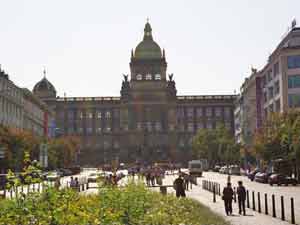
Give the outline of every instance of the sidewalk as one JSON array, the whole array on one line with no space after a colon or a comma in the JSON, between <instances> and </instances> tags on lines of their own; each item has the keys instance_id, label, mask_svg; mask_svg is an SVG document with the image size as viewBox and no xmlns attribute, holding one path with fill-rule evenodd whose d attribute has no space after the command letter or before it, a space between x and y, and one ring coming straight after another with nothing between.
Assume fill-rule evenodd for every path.
<instances>
[{"instance_id":1,"label":"sidewalk","mask_svg":"<svg viewBox=\"0 0 300 225\"><path fill-rule=\"evenodd\" d=\"M238 205L235 203L233 203L233 214L235 215L229 216L225 215L224 205L223 201L220 196L216 196L216 203L213 203L213 197L212 193L202 189L201 184L196 185L198 186L193 185L193 189L186 192L186 196L197 200L208 207L214 212L222 216L233 225L290 225L290 222L282 221L278 218L274 218L270 216L256 212L246 208L246 216L242 216L238 214ZM164 180L164 184L171 184L176 177L177 176L166 176L166 179ZM174 192L174 190L170 188L167 192Z\"/></svg>"}]
</instances>

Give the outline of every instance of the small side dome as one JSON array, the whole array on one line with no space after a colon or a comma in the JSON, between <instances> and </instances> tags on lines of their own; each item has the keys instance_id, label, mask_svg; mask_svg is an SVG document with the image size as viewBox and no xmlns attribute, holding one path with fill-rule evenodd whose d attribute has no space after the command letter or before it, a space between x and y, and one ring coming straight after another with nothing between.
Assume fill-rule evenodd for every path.
<instances>
[{"instance_id":1,"label":"small side dome","mask_svg":"<svg viewBox=\"0 0 300 225\"><path fill-rule=\"evenodd\" d=\"M144 36L143 41L138 44L135 50L134 58L139 59L158 59L162 58L162 54L160 46L153 40L152 34L152 30L151 26L149 22L147 22L144 29Z\"/></svg>"},{"instance_id":2,"label":"small side dome","mask_svg":"<svg viewBox=\"0 0 300 225\"><path fill-rule=\"evenodd\" d=\"M33 93L39 97L42 98L47 98L56 97L56 91L54 86L50 83L44 75L44 78L35 85L33 89Z\"/></svg>"}]
</instances>

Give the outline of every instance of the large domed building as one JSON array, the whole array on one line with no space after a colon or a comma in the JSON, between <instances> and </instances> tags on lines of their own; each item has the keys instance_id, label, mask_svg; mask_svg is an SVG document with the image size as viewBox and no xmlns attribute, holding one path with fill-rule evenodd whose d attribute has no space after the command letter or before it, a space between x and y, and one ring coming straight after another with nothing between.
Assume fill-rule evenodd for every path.
<instances>
[{"instance_id":1,"label":"large domed building","mask_svg":"<svg viewBox=\"0 0 300 225\"><path fill-rule=\"evenodd\" d=\"M222 122L233 131L233 112L235 95L206 95L178 96L174 79L172 74L167 75L167 65L165 53L153 39L151 24L147 22L144 29L143 39L131 53L130 74L124 76L121 87L121 97L57 97L55 88L45 77L35 85L33 92L45 101L55 112L56 132L60 135L77 135L81 140L80 155L79 159L81 164L96 166L103 163L110 163L113 159L118 158L120 162L138 162L151 163L161 161L184 162L192 159L192 138L199 129L214 129L218 123Z\"/></svg>"},{"instance_id":2,"label":"large domed building","mask_svg":"<svg viewBox=\"0 0 300 225\"><path fill-rule=\"evenodd\" d=\"M33 93L41 98L45 99L46 98L51 98L56 97L56 91L54 86L47 80L46 76L44 76L42 80L37 83L36 84L33 89ZM44 73L45 75L45 72Z\"/></svg>"}]
</instances>

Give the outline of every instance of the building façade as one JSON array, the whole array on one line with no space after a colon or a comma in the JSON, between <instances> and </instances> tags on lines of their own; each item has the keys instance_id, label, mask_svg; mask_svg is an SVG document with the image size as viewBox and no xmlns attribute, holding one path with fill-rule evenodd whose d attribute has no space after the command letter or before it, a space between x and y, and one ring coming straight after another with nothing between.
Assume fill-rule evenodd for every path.
<instances>
[{"instance_id":1,"label":"building fa\u00e7ade","mask_svg":"<svg viewBox=\"0 0 300 225\"><path fill-rule=\"evenodd\" d=\"M130 70L130 75L123 75L120 97L57 97L55 88L45 77L35 85L33 92L48 104L55 113L56 132L60 135L76 135L81 139L80 158L80 163L84 165L98 165L104 163L110 163L113 159L118 158L120 162L131 162L142 161L148 163L165 160L176 162L186 162L192 158L192 138L199 129L214 129L218 123L222 123L233 132L234 124L233 112L236 95L211 95L177 96L176 84L173 78L173 74L167 75L167 65L165 53L153 39L151 25L147 22L145 26L143 39L131 53Z\"/></svg>"}]
</instances>

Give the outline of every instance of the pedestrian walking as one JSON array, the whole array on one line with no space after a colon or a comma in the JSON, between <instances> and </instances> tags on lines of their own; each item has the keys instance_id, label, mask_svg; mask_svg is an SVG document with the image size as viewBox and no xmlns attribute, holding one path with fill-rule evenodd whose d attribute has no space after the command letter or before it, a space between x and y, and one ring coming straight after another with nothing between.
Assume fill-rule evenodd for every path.
<instances>
[{"instance_id":1,"label":"pedestrian walking","mask_svg":"<svg viewBox=\"0 0 300 225\"><path fill-rule=\"evenodd\" d=\"M239 214L242 214L242 212L245 217L246 214L245 208L246 194L246 190L244 186L243 185L242 181L238 181L238 185L237 190L238 200Z\"/></svg>"},{"instance_id":2,"label":"pedestrian walking","mask_svg":"<svg viewBox=\"0 0 300 225\"><path fill-rule=\"evenodd\" d=\"M226 215L231 215L232 213L232 205L233 193L234 195L233 190L231 186L231 183L227 183L227 185L223 190L223 194L222 198L224 201L224 203Z\"/></svg>"},{"instance_id":3,"label":"pedestrian walking","mask_svg":"<svg viewBox=\"0 0 300 225\"><path fill-rule=\"evenodd\" d=\"M174 188L176 191L176 197L186 197L185 190L184 179L183 181L182 176L181 173L177 179L176 178L173 184Z\"/></svg>"},{"instance_id":4,"label":"pedestrian walking","mask_svg":"<svg viewBox=\"0 0 300 225\"><path fill-rule=\"evenodd\" d=\"M188 179L190 179L188 174L185 174L184 176L184 180L185 190L187 190L188 192L189 188L189 184L190 180Z\"/></svg>"},{"instance_id":5,"label":"pedestrian walking","mask_svg":"<svg viewBox=\"0 0 300 225\"><path fill-rule=\"evenodd\" d=\"M74 179L72 175L71 177L70 180L71 178L70 183L70 188L74 188L76 184Z\"/></svg>"},{"instance_id":6,"label":"pedestrian walking","mask_svg":"<svg viewBox=\"0 0 300 225\"><path fill-rule=\"evenodd\" d=\"M75 183L74 186L74 190L79 191L79 182L78 177L75 177L74 182Z\"/></svg>"}]
</instances>

